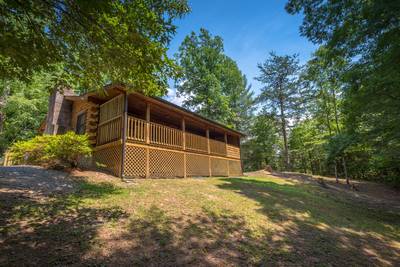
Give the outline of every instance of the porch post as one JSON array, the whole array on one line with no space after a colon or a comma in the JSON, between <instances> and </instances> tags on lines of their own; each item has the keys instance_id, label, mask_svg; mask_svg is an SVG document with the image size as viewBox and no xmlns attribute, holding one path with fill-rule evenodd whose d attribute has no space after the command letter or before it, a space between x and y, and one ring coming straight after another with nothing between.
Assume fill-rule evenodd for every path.
<instances>
[{"instance_id":1,"label":"porch post","mask_svg":"<svg viewBox=\"0 0 400 267\"><path fill-rule=\"evenodd\" d=\"M146 106L146 144L149 144L150 142L150 105L147 101Z\"/></svg>"},{"instance_id":2,"label":"porch post","mask_svg":"<svg viewBox=\"0 0 400 267\"><path fill-rule=\"evenodd\" d=\"M209 129L206 130L207 145L207 153L210 154L210 149L209 134Z\"/></svg>"},{"instance_id":3,"label":"porch post","mask_svg":"<svg viewBox=\"0 0 400 267\"><path fill-rule=\"evenodd\" d=\"M225 155L227 158L227 153L228 155L227 150L227 134L225 131L224 135L225 147ZM227 174L229 178L230 169L229 171L229 159L226 160L227 168Z\"/></svg>"},{"instance_id":4,"label":"porch post","mask_svg":"<svg viewBox=\"0 0 400 267\"><path fill-rule=\"evenodd\" d=\"M242 158L241 142L241 138L239 135L238 139L239 137L239 156L241 168L241 175L243 175L243 166L244 168Z\"/></svg>"},{"instance_id":5,"label":"porch post","mask_svg":"<svg viewBox=\"0 0 400 267\"><path fill-rule=\"evenodd\" d=\"M150 103L146 102L146 144L149 144L150 142ZM150 174L149 167L149 148L147 145L146 150L146 178L149 178Z\"/></svg>"},{"instance_id":6,"label":"porch post","mask_svg":"<svg viewBox=\"0 0 400 267\"><path fill-rule=\"evenodd\" d=\"M128 108L128 96L126 92L124 94L124 105L122 117L122 153L121 166L121 170L120 175L122 179L124 175L124 169L126 154L126 147L127 133L127 128L128 114L127 116Z\"/></svg>"},{"instance_id":7,"label":"porch post","mask_svg":"<svg viewBox=\"0 0 400 267\"><path fill-rule=\"evenodd\" d=\"M186 147L186 141L185 124L185 118L183 117L181 122L182 126L181 125L182 131L182 139L183 145L182 143L183 153L183 168L184 178L188 177L187 176L186 171L186 151L185 153Z\"/></svg>"},{"instance_id":8,"label":"porch post","mask_svg":"<svg viewBox=\"0 0 400 267\"><path fill-rule=\"evenodd\" d=\"M225 147L225 156L227 156L227 134L225 131L224 135Z\"/></svg>"},{"instance_id":9,"label":"porch post","mask_svg":"<svg viewBox=\"0 0 400 267\"><path fill-rule=\"evenodd\" d=\"M209 170L207 171L209 171L209 175L210 177L212 176L211 167L211 162L210 149L209 134L209 130L208 127L206 131L207 145L207 150L209 163L208 166Z\"/></svg>"}]
</instances>

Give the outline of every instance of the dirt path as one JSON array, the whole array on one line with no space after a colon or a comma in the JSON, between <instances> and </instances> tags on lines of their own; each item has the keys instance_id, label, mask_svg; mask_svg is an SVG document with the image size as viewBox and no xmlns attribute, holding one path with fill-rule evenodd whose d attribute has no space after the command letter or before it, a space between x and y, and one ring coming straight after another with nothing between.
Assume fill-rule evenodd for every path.
<instances>
[{"instance_id":1,"label":"dirt path","mask_svg":"<svg viewBox=\"0 0 400 267\"><path fill-rule=\"evenodd\" d=\"M19 193L37 197L50 195L56 193L66 193L74 189L74 184L72 180L68 178L68 173L54 170L49 170L35 166L13 166L11 167L0 167L0 193Z\"/></svg>"},{"instance_id":2,"label":"dirt path","mask_svg":"<svg viewBox=\"0 0 400 267\"><path fill-rule=\"evenodd\" d=\"M367 181L351 180L351 184L355 185L355 189L347 185L344 180L340 180L340 183L336 183L335 178L289 172L275 172L271 173L263 170L245 173L246 176L265 177L276 177L288 179L296 182L317 185L321 186L322 189L332 193L339 197L346 197L353 201L368 203L369 207L380 208L394 212L400 212L400 191L392 188L383 184L376 183Z\"/></svg>"}]
</instances>

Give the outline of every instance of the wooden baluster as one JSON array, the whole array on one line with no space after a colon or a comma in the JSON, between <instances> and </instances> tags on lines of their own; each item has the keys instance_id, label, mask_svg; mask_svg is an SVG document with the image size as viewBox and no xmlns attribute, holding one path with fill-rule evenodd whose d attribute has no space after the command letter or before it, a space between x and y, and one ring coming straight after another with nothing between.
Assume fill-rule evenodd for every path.
<instances>
[{"instance_id":1,"label":"wooden baluster","mask_svg":"<svg viewBox=\"0 0 400 267\"><path fill-rule=\"evenodd\" d=\"M146 123L144 122L142 122L142 129L141 127L142 131L142 139L144 142L146 137L145 134Z\"/></svg>"},{"instance_id":2,"label":"wooden baluster","mask_svg":"<svg viewBox=\"0 0 400 267\"><path fill-rule=\"evenodd\" d=\"M127 130L126 128L127 134L127 139L131 138L130 137L130 123L131 121L129 117L127 117Z\"/></svg>"}]
</instances>

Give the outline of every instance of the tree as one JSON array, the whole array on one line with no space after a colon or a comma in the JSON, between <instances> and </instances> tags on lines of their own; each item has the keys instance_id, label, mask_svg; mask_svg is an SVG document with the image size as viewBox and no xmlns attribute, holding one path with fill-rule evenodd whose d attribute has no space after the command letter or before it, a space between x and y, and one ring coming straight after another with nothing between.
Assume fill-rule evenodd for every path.
<instances>
[{"instance_id":1,"label":"tree","mask_svg":"<svg viewBox=\"0 0 400 267\"><path fill-rule=\"evenodd\" d=\"M50 73L61 63L65 71L58 78L60 83L67 83L75 88L82 87L87 90L100 89L107 82L125 83L129 88L151 94L164 94L167 86L167 78L176 74L176 66L166 53L168 44L175 32L173 21L188 12L188 7L185 0L160 1L156 0L137 0L119 1L105 0L101 1L61 0L48 0L40 1L30 0L22 1L6 0L0 2L0 79L27 79L35 72L44 70Z\"/></svg>"},{"instance_id":2,"label":"tree","mask_svg":"<svg viewBox=\"0 0 400 267\"><path fill-rule=\"evenodd\" d=\"M279 139L279 131L277 127L277 120L266 112L262 112L255 116L249 132L250 132L249 136L244 142L242 146L244 165L247 170L259 170L269 165L274 169L280 169L280 164L278 154L279 150L281 149Z\"/></svg>"},{"instance_id":3,"label":"tree","mask_svg":"<svg viewBox=\"0 0 400 267\"><path fill-rule=\"evenodd\" d=\"M325 164L326 155L325 146L327 141L326 130L321 126L316 118L308 118L310 119L305 119L293 127L289 140L292 164L293 169L307 173L309 169L312 174L327 174Z\"/></svg>"},{"instance_id":4,"label":"tree","mask_svg":"<svg viewBox=\"0 0 400 267\"><path fill-rule=\"evenodd\" d=\"M0 80L0 90L1 96L0 111L1 117L0 122L2 126L0 133L0 152L2 152L11 144L17 141L29 139L36 135L40 125L46 115L48 106L48 100L49 94L46 88L53 87L55 81L53 76L47 73L34 73L30 82L24 82L17 80Z\"/></svg>"},{"instance_id":5,"label":"tree","mask_svg":"<svg viewBox=\"0 0 400 267\"><path fill-rule=\"evenodd\" d=\"M298 83L298 76L300 69L299 63L297 55L293 55L279 56L272 52L265 62L257 65L261 74L256 79L263 83L264 85L258 98L258 102L263 104L264 107L268 109L279 118L284 147L284 157L286 170L290 168L288 141L288 120L293 119L300 102L300 99Z\"/></svg>"},{"instance_id":6,"label":"tree","mask_svg":"<svg viewBox=\"0 0 400 267\"><path fill-rule=\"evenodd\" d=\"M332 145L331 140L342 132L343 118L341 111L341 105L344 88L344 84L342 80L343 74L348 65L348 63L342 57L338 56L329 58L327 49L322 45L314 54L314 56L307 64L302 75L302 80L306 82L309 95L312 95L310 103L308 107L313 119L324 129L325 133L324 141L328 142ZM342 162L343 167L346 180L347 180L347 170L345 157L339 153L335 153L335 157L328 157L328 164L334 162L335 176L337 180L337 168L338 160Z\"/></svg>"},{"instance_id":7,"label":"tree","mask_svg":"<svg viewBox=\"0 0 400 267\"><path fill-rule=\"evenodd\" d=\"M233 115L232 117L228 118L228 125L233 125L235 129L247 134L251 133L250 132L251 122L255 110L254 99L254 93L251 89L251 85L247 85L247 79L243 74L243 80L234 86L226 88L231 89L229 93L229 105L232 111Z\"/></svg>"},{"instance_id":8,"label":"tree","mask_svg":"<svg viewBox=\"0 0 400 267\"><path fill-rule=\"evenodd\" d=\"M253 109L253 95L245 77L241 72L235 62L224 54L223 41L221 37L217 36L213 36L205 29L200 29L199 35L193 32L184 39L176 56L182 71L182 76L176 80L176 86L178 94L185 96L184 106L197 112L208 118L215 120L237 129L243 130L247 128L248 119Z\"/></svg>"},{"instance_id":9,"label":"tree","mask_svg":"<svg viewBox=\"0 0 400 267\"><path fill-rule=\"evenodd\" d=\"M368 151L366 160L373 166L372 175L391 182L400 183L400 122L400 92L399 88L400 80L400 2L395 0L389 1L344 1L321 1L289 0L286 6L287 11L292 14L303 12L305 16L300 30L301 34L316 44L323 44L326 48L329 58L334 58L339 55L352 62L341 76L345 84L343 101L344 127L347 135L360 142L355 145L363 155Z\"/></svg>"}]
</instances>

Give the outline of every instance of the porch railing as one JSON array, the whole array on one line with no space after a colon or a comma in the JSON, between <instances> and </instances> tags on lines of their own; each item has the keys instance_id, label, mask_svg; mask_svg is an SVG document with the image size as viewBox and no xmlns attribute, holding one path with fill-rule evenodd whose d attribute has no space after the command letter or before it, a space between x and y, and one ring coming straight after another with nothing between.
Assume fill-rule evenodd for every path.
<instances>
[{"instance_id":1,"label":"porch railing","mask_svg":"<svg viewBox=\"0 0 400 267\"><path fill-rule=\"evenodd\" d=\"M183 132L179 130L169 127L154 123L150 123L150 143L153 144L169 146L174 147L183 147L183 140L182 136Z\"/></svg>"},{"instance_id":2,"label":"porch railing","mask_svg":"<svg viewBox=\"0 0 400 267\"><path fill-rule=\"evenodd\" d=\"M127 138L131 140L134 140L144 142L146 141L146 121L130 116L128 116L127 129Z\"/></svg>"},{"instance_id":3,"label":"porch railing","mask_svg":"<svg viewBox=\"0 0 400 267\"><path fill-rule=\"evenodd\" d=\"M208 151L207 142L207 138L202 136L186 132L185 134L186 148L186 149L195 151L200 152L206 152Z\"/></svg>"},{"instance_id":4,"label":"porch railing","mask_svg":"<svg viewBox=\"0 0 400 267\"><path fill-rule=\"evenodd\" d=\"M240 149L238 147L230 145L227 145L227 155L228 157L237 158L239 159L240 157Z\"/></svg>"},{"instance_id":5,"label":"porch railing","mask_svg":"<svg viewBox=\"0 0 400 267\"><path fill-rule=\"evenodd\" d=\"M210 144L210 150L211 154L224 155L226 155L226 144L223 142L222 142L212 139L209 140Z\"/></svg>"},{"instance_id":6,"label":"porch railing","mask_svg":"<svg viewBox=\"0 0 400 267\"><path fill-rule=\"evenodd\" d=\"M147 128L149 131L148 143L155 145L170 147L174 148L183 149L183 134L185 134L185 149L190 151L208 153L208 142L207 138L199 135L181 131L181 130L151 122L147 124L146 121L132 116L128 116L126 134L128 140L146 143L147 141ZM98 143L99 145L116 140L122 137L122 116L121 116L99 124L98 133ZM236 147L214 139L209 139L210 153L216 155L227 156L235 158L239 158L240 149Z\"/></svg>"},{"instance_id":7,"label":"porch railing","mask_svg":"<svg viewBox=\"0 0 400 267\"><path fill-rule=\"evenodd\" d=\"M98 129L97 140L97 144L100 145L113 141L120 139L122 135L122 115L117 117L99 124Z\"/></svg>"}]
</instances>

